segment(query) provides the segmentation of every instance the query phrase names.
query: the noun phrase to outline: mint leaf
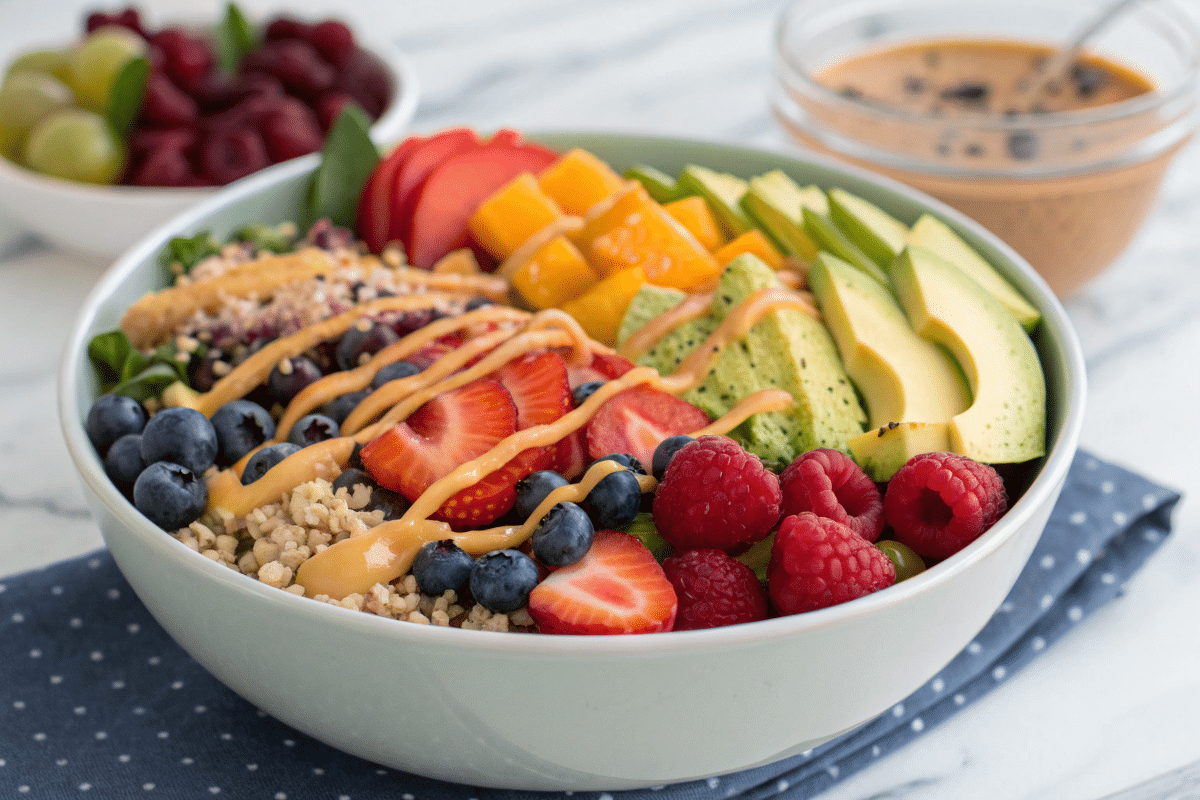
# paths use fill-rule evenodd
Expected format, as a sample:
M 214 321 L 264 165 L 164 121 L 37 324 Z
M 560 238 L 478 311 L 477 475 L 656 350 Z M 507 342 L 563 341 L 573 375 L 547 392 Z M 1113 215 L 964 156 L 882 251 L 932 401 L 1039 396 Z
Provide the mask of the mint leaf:
M 365 112 L 356 104 L 350 103 L 344 107 L 328 134 L 322 152 L 322 159 L 312 178 L 307 199 L 310 222 L 328 217 L 335 225 L 354 228 L 359 197 L 364 185 L 380 159 L 380 154 L 370 136 L 370 121 Z
M 162 345 L 149 356 L 137 350 L 122 331 L 115 330 L 95 336 L 88 345 L 88 355 L 101 381 L 101 392 L 124 394 L 141 402 L 160 396 L 165 387 L 179 380 L 190 386 L 188 366 L 192 354 L 183 354 L 173 342 Z
M 221 22 L 213 31 L 218 64 L 225 72 L 235 72 L 241 60 L 245 55 L 258 49 L 259 44 L 257 35 L 253 27 L 235 3 L 229 3 L 226 8 L 226 13 Z
M 145 58 L 133 58 L 118 73 L 111 87 L 105 111 L 105 118 L 114 134 L 121 140 L 126 139 L 133 127 L 141 107 L 149 70 L 149 61 Z
M 143 404 L 150 399 L 160 397 L 166 387 L 178 381 L 178 374 L 171 366 L 160 363 L 154 363 L 129 379 L 114 387 L 110 392 L 128 396 Z
M 121 381 L 123 366 L 131 353 L 135 351 L 126 335 L 122 331 L 116 330 L 96 335 L 88 345 L 88 356 L 100 379 L 104 392 Z

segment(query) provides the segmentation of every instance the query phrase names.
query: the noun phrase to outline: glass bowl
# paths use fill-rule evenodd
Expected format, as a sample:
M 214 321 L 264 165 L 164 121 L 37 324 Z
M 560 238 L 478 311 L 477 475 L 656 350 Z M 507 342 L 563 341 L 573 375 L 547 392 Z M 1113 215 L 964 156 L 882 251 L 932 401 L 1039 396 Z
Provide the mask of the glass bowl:
M 797 0 L 784 10 L 776 28 L 771 100 L 776 117 L 798 143 L 895 178 L 935 196 L 977 220 L 1024 256 L 1060 296 L 1069 296 L 1120 256 L 1154 205 L 1166 168 L 1195 131 L 1200 42 L 1192 16 L 1168 0 L 1146 0 L 1118 16 L 1088 45 L 1089 52 L 1149 79 L 1154 89 L 1131 99 L 1081 110 L 946 114 L 872 102 L 819 79 L 824 71 L 857 55 L 923 41 L 950 40 L 1054 46 L 1067 40 L 1103 6 L 1103 0 L 855 0 L 833 4 L 817 0 Z M 883 79 L 898 82 L 902 77 L 884 74 Z

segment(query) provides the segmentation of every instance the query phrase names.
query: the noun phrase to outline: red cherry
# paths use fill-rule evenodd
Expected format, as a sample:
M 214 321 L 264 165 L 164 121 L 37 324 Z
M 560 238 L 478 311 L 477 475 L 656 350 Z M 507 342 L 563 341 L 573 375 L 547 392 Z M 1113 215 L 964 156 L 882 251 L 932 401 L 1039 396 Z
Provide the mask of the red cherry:
M 174 187 L 189 185 L 195 180 L 191 164 L 182 150 L 169 147 L 162 147 L 150 151 L 137 161 L 124 182 L 128 184 L 139 186 Z
M 352 95 L 372 120 L 377 119 L 390 102 L 393 92 L 393 83 L 389 74 L 377 57 L 361 48 L 356 48 L 338 75 L 337 86 Z
M 148 77 L 144 92 L 142 108 L 139 116 L 140 120 L 153 126 L 168 127 L 177 127 L 193 123 L 199 116 L 197 104 L 191 97 L 175 86 L 167 76 L 161 73 L 153 73 Z
M 280 108 L 266 114 L 258 128 L 273 163 L 275 163 L 304 155 L 319 150 L 323 143 L 323 134 L 316 116 L 312 110 L 300 101 L 293 98 L 282 98 Z
M 310 27 L 307 23 L 285 16 L 280 16 L 270 21 L 264 30 L 264 41 L 268 42 L 292 39 L 306 39 Z
M 227 130 L 214 130 L 199 145 L 199 160 L 201 176 L 210 178 L 220 186 L 269 166 L 270 160 L 263 140 L 255 130 L 244 127 Z
M 111 26 L 119 26 L 128 28 L 145 37 L 145 31 L 142 25 L 138 10 L 132 7 L 128 7 L 116 13 L 92 12 L 86 17 L 85 28 L 89 34 L 100 27 Z
M 179 86 L 190 87 L 199 84 L 213 68 L 215 61 L 213 53 L 207 42 L 179 28 L 167 28 L 154 35 L 153 41 L 162 50 L 165 57 L 165 71 Z
M 313 26 L 309 32 L 308 40 L 324 60 L 336 67 L 340 67 L 350 58 L 356 47 L 354 37 L 348 26 L 337 20 L 326 20 Z

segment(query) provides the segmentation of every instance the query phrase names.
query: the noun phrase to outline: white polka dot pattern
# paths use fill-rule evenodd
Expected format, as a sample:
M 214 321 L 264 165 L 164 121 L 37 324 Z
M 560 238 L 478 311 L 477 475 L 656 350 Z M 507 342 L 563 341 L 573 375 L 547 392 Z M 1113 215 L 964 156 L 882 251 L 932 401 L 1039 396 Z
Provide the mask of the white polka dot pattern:
M 283 725 L 228 691 L 171 641 L 135 597 L 105 552 L 0 581 L 0 661 L 12 674 L 0 683 L 0 797 L 68 797 L 75 793 L 96 796 L 315 798 L 348 800 L 519 800 L 519 793 L 456 787 L 382 768 L 338 752 Z M 1059 502 L 1027 567 L 993 621 L 948 665 L 909 698 L 898 698 L 888 712 L 845 736 L 785 760 L 740 773 L 638 791 L 578 794 L 586 800 L 807 798 L 897 750 L 1003 683 L 1096 609 L 1114 598 L 1170 532 L 1170 511 L 1179 496 L 1088 455 L 1079 456 Z

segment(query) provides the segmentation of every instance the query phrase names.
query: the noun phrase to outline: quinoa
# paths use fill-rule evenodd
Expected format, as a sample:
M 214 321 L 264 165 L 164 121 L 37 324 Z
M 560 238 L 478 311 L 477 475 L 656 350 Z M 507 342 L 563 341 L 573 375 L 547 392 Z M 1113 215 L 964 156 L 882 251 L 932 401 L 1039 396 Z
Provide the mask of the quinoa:
M 331 482 L 319 477 L 282 494 L 278 502 L 256 508 L 246 516 L 208 515 L 172 535 L 183 544 L 207 557 L 273 587 L 303 596 L 303 588 L 295 584 L 296 571 L 306 560 L 335 543 L 362 534 L 384 521 L 383 510 L 368 510 L 372 488 L 358 483 L 351 491 L 344 487 L 334 490 Z M 453 589 L 435 597 L 421 593 L 411 572 L 388 584 L 377 583 L 365 594 L 354 593 L 338 601 L 323 594 L 314 596 L 314 600 L 401 621 L 477 630 L 505 631 L 530 630 L 535 624 L 525 608 L 508 614 L 495 613 L 458 597 Z

